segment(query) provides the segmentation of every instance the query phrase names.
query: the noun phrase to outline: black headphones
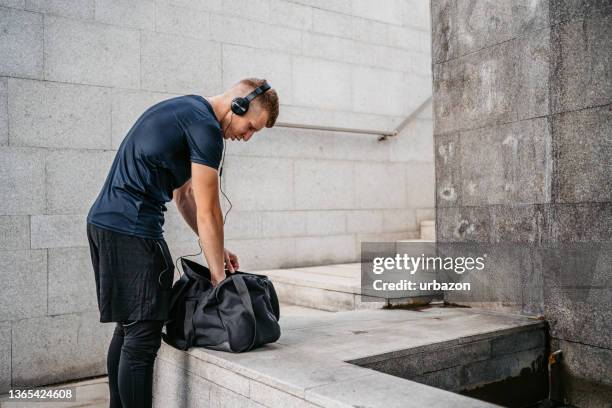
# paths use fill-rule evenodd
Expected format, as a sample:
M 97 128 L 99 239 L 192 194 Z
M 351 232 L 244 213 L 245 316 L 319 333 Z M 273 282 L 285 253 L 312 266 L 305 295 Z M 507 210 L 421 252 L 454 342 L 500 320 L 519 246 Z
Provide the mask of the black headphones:
M 239 116 L 244 116 L 248 111 L 250 103 L 254 98 L 263 93 L 271 88 L 271 87 L 266 81 L 260 86 L 255 89 L 245 97 L 237 97 L 232 100 L 231 104 L 231 108 L 232 112 Z

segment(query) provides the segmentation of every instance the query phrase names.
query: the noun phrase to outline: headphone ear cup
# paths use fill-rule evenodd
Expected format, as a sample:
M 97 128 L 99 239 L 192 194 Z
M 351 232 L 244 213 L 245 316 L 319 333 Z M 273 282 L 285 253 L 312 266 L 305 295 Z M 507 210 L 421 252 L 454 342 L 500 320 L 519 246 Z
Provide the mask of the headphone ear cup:
M 249 108 L 249 101 L 245 98 L 239 97 L 237 97 L 232 100 L 231 107 L 232 112 L 240 116 L 242 116 L 246 114 Z

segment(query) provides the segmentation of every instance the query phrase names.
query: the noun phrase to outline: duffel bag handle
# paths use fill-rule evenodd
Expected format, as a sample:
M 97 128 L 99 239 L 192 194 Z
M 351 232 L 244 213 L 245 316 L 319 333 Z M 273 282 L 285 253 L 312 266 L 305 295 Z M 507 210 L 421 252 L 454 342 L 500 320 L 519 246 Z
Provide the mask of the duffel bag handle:
M 254 331 L 253 338 L 249 346 L 246 351 L 251 350 L 256 340 L 257 336 L 257 321 L 253 310 L 251 298 L 248 288 L 246 284 L 242 275 L 236 274 L 229 275 L 230 276 L 236 288 L 242 302 L 245 308 L 249 314 L 252 318 L 254 327 Z

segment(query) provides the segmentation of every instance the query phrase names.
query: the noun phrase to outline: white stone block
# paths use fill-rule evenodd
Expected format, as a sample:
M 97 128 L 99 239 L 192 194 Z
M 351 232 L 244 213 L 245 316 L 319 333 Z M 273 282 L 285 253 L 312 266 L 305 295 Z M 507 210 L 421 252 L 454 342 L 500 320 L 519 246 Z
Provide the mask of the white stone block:
M 241 240 L 226 240 L 225 247 L 229 249 L 238 256 L 240 266 L 240 270 L 249 271 L 287 267 L 295 265 L 295 238 L 264 238 Z
M 270 6 L 268 0 L 236 0 L 229 2 L 221 0 L 208 0 L 204 2 L 209 10 L 228 15 L 242 17 L 251 20 L 260 21 L 268 24 L 270 20 Z
M 425 54 L 425 53 L 409 51 L 409 58 L 411 65 L 411 72 L 416 75 L 425 77 L 430 78 L 432 75 L 432 66 L 431 57 L 429 53 Z
M 342 37 L 350 37 L 352 32 L 352 20 L 351 16 L 345 14 L 314 8 L 312 12 L 312 30 L 316 32 Z
M 296 57 L 293 61 L 294 95 L 294 102 L 301 105 L 312 106 L 319 108 L 326 108 L 342 110 L 351 110 L 351 94 L 352 90 L 351 75 L 351 66 L 346 64 L 309 58 L 300 57 Z
M 34 11 L 41 13 L 65 16 L 77 19 L 93 19 L 94 15 L 94 0 L 80 0 L 76 2 L 72 0 L 26 0 L 25 8 Z
M 48 250 L 48 314 L 51 315 L 90 311 L 98 311 L 95 280 L 89 247 L 79 248 L 54 248 Z
M 416 220 L 416 212 L 412 207 L 407 209 L 391 209 L 383 210 L 383 232 L 389 232 L 418 231 L 418 226 Z
M 256 133 L 247 143 L 228 143 L 228 154 L 243 156 L 259 156 L 289 158 L 334 158 L 337 156 L 335 138 L 333 133 L 322 131 L 280 127 L 276 127 L 270 128 L 265 128 L 260 132 Z
M 215 41 L 258 48 L 274 50 L 291 54 L 299 54 L 301 51 L 301 32 L 293 29 L 265 24 L 254 24 L 251 20 L 247 20 L 229 16 L 216 14 L 211 14 L 211 38 Z
M 32 248 L 82 247 L 88 246 L 86 227 L 86 214 L 81 215 L 40 215 L 31 217 L 31 244 Z
M 386 69 L 392 69 L 400 71 L 410 71 L 410 60 L 411 56 L 409 51 L 377 44 L 370 44 L 349 39 L 316 33 L 309 33 L 305 32 L 303 35 L 303 54 L 307 56 L 329 59 L 353 64 L 376 67 Z
M 45 250 L 17 250 L 15 251 L 0 251 L 0 258 L 0 304 L 0 321 L 22 319 L 37 316 L 44 316 L 47 311 L 47 255 Z
M 44 30 L 45 40 L 45 79 L 56 81 L 98 85 L 127 88 L 138 88 L 140 84 L 140 31 L 91 22 L 84 22 L 52 16 L 46 16 Z
M 285 210 L 293 208 L 294 183 L 293 172 L 293 161 L 288 159 L 256 157 L 232 157 L 226 154 L 226 162 L 224 166 L 223 177 L 225 185 L 224 190 L 232 202 L 233 210 Z
M 408 27 L 392 25 L 388 25 L 388 44 L 389 46 L 401 48 L 419 52 L 423 52 L 421 48 L 421 41 L 420 34 L 421 32 L 412 28 Z
M 404 2 L 405 6 L 402 8 L 403 16 L 402 14 L 403 24 L 429 32 L 431 27 L 430 20 L 431 22 L 430 13 L 430 6 L 429 2 L 418 0 L 409 0 Z
M 355 39 L 355 40 L 364 42 L 384 45 L 388 43 L 388 29 L 389 25 L 369 19 L 359 18 L 361 17 L 352 17 L 352 33 L 351 38 Z
M 424 31 L 419 30 L 417 33 L 418 47 L 417 51 L 422 52 L 420 53 L 428 54 L 431 60 L 432 45 L 431 34 L 430 30 Z
M 360 112 L 375 113 L 401 116 L 407 114 L 405 101 L 411 97 L 409 90 L 403 83 L 403 75 L 401 72 L 365 67 L 354 67 L 352 79 L 353 101 L 353 110 Z
M 29 386 L 63 382 L 77 378 L 106 374 L 106 354 L 115 324 L 100 324 L 98 311 L 79 314 L 72 314 L 26 319 L 13 323 L 13 386 Z
M 294 259 L 302 265 L 318 265 L 331 264 L 356 261 L 356 255 L 353 235 L 332 235 L 334 236 L 308 237 L 301 237 L 295 238 L 295 254 Z
M 343 38 L 331 36 L 319 33 L 304 32 L 302 35 L 303 47 L 303 55 L 311 57 L 316 57 L 334 60 L 334 61 L 351 62 L 354 54 L 355 54 L 354 50 L 356 47 L 355 42 L 347 38 Z
M 291 60 L 290 56 L 279 52 L 264 50 L 258 50 L 248 47 L 237 46 L 225 44 L 222 46 L 223 60 L 223 88 L 226 89 L 233 85 L 243 78 L 254 77 L 265 78 L 278 93 L 280 102 L 284 104 L 292 104 L 292 91 Z
M 325 0 L 294 0 L 295 3 L 298 3 L 316 8 L 324 9 L 343 13 L 347 14 L 351 14 L 351 0 L 331 0 L 333 1 Z
M 279 237 L 302 236 L 306 235 L 307 212 L 291 211 L 275 211 L 273 212 L 261 212 L 262 234 L 263 237 Z
M 343 211 L 331 210 L 325 211 L 307 211 L 306 225 L 307 235 L 339 235 L 344 234 L 347 230 L 347 222 L 345 213 Z
M 250 383 L 250 398 L 256 402 L 260 403 L 265 406 L 272 407 L 310 408 L 314 408 L 314 405 L 302 399 L 259 382 L 252 380 Z
M 17 79 L 9 78 L 8 83 L 9 97 L 10 145 L 61 148 L 69 148 L 106 149 L 110 147 L 111 98 L 108 89 L 99 87 Z
M 199 408 L 210 407 L 210 393 L 212 384 L 202 378 L 191 374 L 187 371 L 166 360 L 160 359 L 155 363 L 154 369 L 153 396 L 153 408 L 171 408 L 188 407 Z M 161 347 L 167 347 L 164 343 Z M 157 374 L 162 371 L 163 375 Z
M 43 71 L 43 20 L 42 15 L 35 13 L 15 9 L 3 8 L 0 11 L 0 59 L 0 75 L 15 76 L 42 79 Z
M 367 0 L 352 0 L 352 11 L 354 15 L 375 20 L 383 21 L 384 22 L 399 25 L 403 24 L 402 18 L 404 17 L 404 11 L 407 6 L 406 2 L 403 0 L 388 0 L 381 4 L 372 2 Z
M 298 209 L 343 209 L 352 208 L 354 204 L 354 176 L 353 163 L 349 162 L 335 161 L 311 160 L 297 160 L 295 163 L 295 207 Z
M 155 24 L 155 30 L 162 33 L 175 34 L 202 39 L 208 39 L 210 36 L 210 17 L 208 12 L 179 7 L 159 3 L 156 5 Z
M 106 179 L 116 152 L 112 151 L 80 151 L 70 150 L 68 151 L 55 151 L 48 153 L 46 162 L 47 176 L 47 214 L 82 214 L 87 212 L 99 193 Z
M 422 222 L 428 220 L 435 220 L 436 216 L 435 215 L 435 208 L 433 207 L 431 208 L 420 208 L 416 209 L 416 214 L 417 222 L 421 223 Z
M 11 328 L 10 323 L 0 324 L 0 393 L 7 393 L 11 387 Z
M 15 8 L 19 8 L 21 9 L 25 8 L 25 0 L 0 0 L 0 5 L 7 7 Z
M 30 222 L 28 216 L 0 216 L 0 250 L 11 250 L 30 249 Z
M 312 20 L 313 8 L 293 3 L 283 0 L 271 0 L 270 7 L 270 18 L 269 23 L 277 25 L 281 25 L 301 30 L 308 30 L 312 28 Z
M 416 118 L 403 129 L 397 137 L 391 138 L 387 141 L 389 148 L 391 161 L 399 161 L 404 162 L 408 161 L 433 162 L 434 158 L 433 133 L 433 121 Z
M 406 112 L 411 113 L 424 103 L 426 100 L 432 96 L 432 84 L 431 75 L 425 76 L 420 76 L 410 73 L 404 73 L 403 83 L 408 90 L 411 97 L 406 100 Z
M 144 30 L 153 30 L 155 25 L 155 9 L 156 5 L 154 1 L 148 0 L 115 0 L 111 1 L 105 0 L 95 0 L 95 20 L 105 23 Z
M 357 208 L 403 208 L 407 206 L 406 181 L 405 166 L 402 164 L 375 163 L 355 162 L 355 191 L 357 204 Z
M 390 154 L 389 144 L 385 141 L 378 141 L 379 135 L 338 132 L 334 132 L 330 136 L 333 142 L 334 151 L 333 158 L 343 160 L 374 161 L 387 162 Z M 372 129 L 375 130 L 391 130 L 387 128 Z
M 39 214 L 45 210 L 45 173 L 44 154 L 40 150 L 21 148 L 10 148 L 2 147 L 0 151 L 0 197 L 0 215 Z
M 383 232 L 383 213 L 379 210 L 355 210 L 353 211 L 347 211 L 346 215 L 347 219 L 347 232 L 352 233 L 368 233 Z
M 424 240 L 428 240 L 435 241 L 436 239 L 436 234 L 435 221 L 433 220 L 424 220 L 420 222 L 420 238 Z
M 406 191 L 408 195 L 407 201 L 411 207 L 422 208 L 435 207 L 435 168 L 434 163 L 422 163 L 411 163 L 406 166 Z
M 220 44 L 167 34 L 147 33 L 142 33 L 142 88 L 154 91 L 160 91 L 182 93 L 193 93 L 202 94 L 219 92 L 221 88 L 221 58 Z
M 225 229 L 225 239 L 249 239 L 260 238 L 262 235 L 262 213 L 258 211 L 233 211 L 236 209 L 232 209 L 226 216 Z M 227 211 L 227 210 L 224 211 L 224 215 Z
M 8 145 L 8 120 L 8 83 L 7 85 L 8 78 L 0 78 L 0 146 Z
M 212 385 L 210 393 L 210 408 L 237 408 L 250 407 L 251 402 L 249 398 L 234 392 L 225 387 L 214 385 Z M 247 388 L 248 390 L 248 383 Z

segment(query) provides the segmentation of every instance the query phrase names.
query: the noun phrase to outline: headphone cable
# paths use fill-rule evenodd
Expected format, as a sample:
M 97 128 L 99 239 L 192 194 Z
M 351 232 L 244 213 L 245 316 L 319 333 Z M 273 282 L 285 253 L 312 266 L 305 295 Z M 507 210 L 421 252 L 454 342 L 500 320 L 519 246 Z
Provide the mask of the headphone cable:
M 233 119 L 233 111 L 231 115 L 230 121 L 223 134 L 223 142 L 224 146 L 223 150 L 222 157 L 219 174 L 220 182 L 220 190 L 222 194 L 228 202 L 229 203 L 229 207 L 225 214 L 223 218 L 223 225 L 225 225 L 226 220 L 229 213 L 232 208 L 232 204 L 231 201 L 225 193 L 222 188 L 222 180 L 221 180 L 224 163 L 225 154 L 226 146 L 226 141 L 225 136 L 229 127 L 230 127 L 231 123 Z

